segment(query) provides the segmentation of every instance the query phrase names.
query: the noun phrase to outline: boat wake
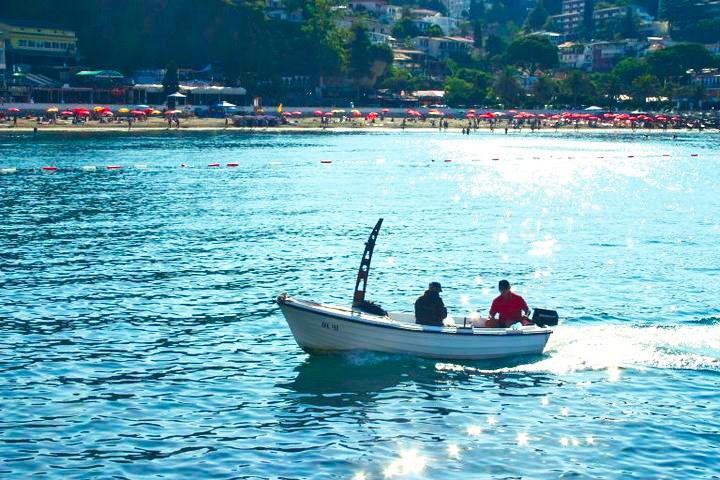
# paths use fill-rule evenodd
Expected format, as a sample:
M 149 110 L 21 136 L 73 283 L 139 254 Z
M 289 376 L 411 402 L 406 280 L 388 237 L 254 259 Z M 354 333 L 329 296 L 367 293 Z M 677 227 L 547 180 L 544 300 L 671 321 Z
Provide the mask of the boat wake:
M 545 372 L 559 374 L 593 370 L 610 370 L 624 368 L 651 368 L 720 371 L 720 325 L 694 325 L 641 327 L 612 324 L 593 326 L 564 326 L 555 330 L 547 346 L 543 357 L 533 362 L 490 370 L 494 372 Z

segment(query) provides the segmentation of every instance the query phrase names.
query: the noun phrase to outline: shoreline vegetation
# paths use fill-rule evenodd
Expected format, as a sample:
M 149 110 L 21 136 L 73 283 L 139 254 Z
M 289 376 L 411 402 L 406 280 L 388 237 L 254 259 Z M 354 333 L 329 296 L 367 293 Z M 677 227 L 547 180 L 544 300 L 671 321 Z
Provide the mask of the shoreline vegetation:
M 511 121 L 500 121 L 492 127 L 487 123 L 481 123 L 467 131 L 468 123 L 467 119 L 447 119 L 447 128 L 439 128 L 440 120 L 406 121 L 403 125 L 403 118 L 395 118 L 373 123 L 364 121 L 332 121 L 324 125 L 316 118 L 306 118 L 296 119 L 287 124 L 275 126 L 251 126 L 239 127 L 226 122 L 224 118 L 184 118 L 179 126 L 168 126 L 168 122 L 161 118 L 149 118 L 145 121 L 135 122 L 129 127 L 127 122 L 96 123 L 92 122 L 81 124 L 64 123 L 40 124 L 34 119 L 18 118 L 17 124 L 0 125 L 0 133 L 57 133 L 150 132 L 155 133 L 177 131 L 209 131 L 283 133 L 298 132 L 334 132 L 338 133 L 357 132 L 417 131 L 430 132 L 461 132 L 470 134 L 481 131 L 493 131 L 497 134 L 504 134 L 507 126 L 507 133 L 529 132 L 578 131 L 616 131 L 642 133 L 663 133 L 689 131 L 689 128 L 654 128 L 623 126 L 617 124 L 601 123 L 592 125 L 568 123 L 556 126 L 554 122 L 541 123 L 539 128 L 531 129 L 530 125 L 515 126 Z M 712 131 L 718 130 L 709 126 L 703 130 Z

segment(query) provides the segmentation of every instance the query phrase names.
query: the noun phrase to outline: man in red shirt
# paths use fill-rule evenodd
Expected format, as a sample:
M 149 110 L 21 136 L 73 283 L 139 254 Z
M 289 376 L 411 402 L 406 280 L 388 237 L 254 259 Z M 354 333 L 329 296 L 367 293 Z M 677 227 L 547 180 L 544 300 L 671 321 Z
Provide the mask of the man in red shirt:
M 521 296 L 511 292 L 510 285 L 507 280 L 501 280 L 498 285 L 500 295 L 493 300 L 490 311 L 488 320 L 485 325 L 487 328 L 507 328 L 515 323 L 520 322 L 524 325 L 529 325 L 531 322 L 528 317 L 530 310 L 526 302 Z M 494 317 L 498 315 L 497 319 Z

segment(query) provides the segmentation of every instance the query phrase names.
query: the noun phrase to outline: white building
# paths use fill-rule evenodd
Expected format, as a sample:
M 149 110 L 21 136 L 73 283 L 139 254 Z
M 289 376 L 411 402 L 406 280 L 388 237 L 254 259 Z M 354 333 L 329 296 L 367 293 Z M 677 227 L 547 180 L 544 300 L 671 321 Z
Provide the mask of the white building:
M 436 59 L 445 59 L 456 53 L 469 52 L 473 46 L 473 41 L 463 37 L 430 37 L 420 36 L 413 39 L 414 46 L 431 58 Z
M 592 67 L 592 50 L 587 46 L 582 44 L 571 42 L 567 42 L 558 46 L 558 50 L 559 62 L 561 66 L 572 69 L 579 69 L 586 70 Z
M 447 15 L 452 18 L 457 19 L 463 18 L 469 11 L 471 4 L 471 0 L 442 0 L 442 3 L 445 7 L 447 11 Z

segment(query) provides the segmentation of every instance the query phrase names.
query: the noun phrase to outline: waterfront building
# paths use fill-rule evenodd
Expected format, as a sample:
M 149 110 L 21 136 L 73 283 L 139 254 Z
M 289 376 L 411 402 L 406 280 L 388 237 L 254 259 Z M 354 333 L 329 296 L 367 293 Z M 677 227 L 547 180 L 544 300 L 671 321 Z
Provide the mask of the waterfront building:
M 54 67 L 65 66 L 75 63 L 77 56 L 77 38 L 75 32 L 59 28 L 46 26 L 30 22 L 0 20 L 0 42 L 3 46 L 5 70 L 9 72 L 30 72 L 35 67 Z

